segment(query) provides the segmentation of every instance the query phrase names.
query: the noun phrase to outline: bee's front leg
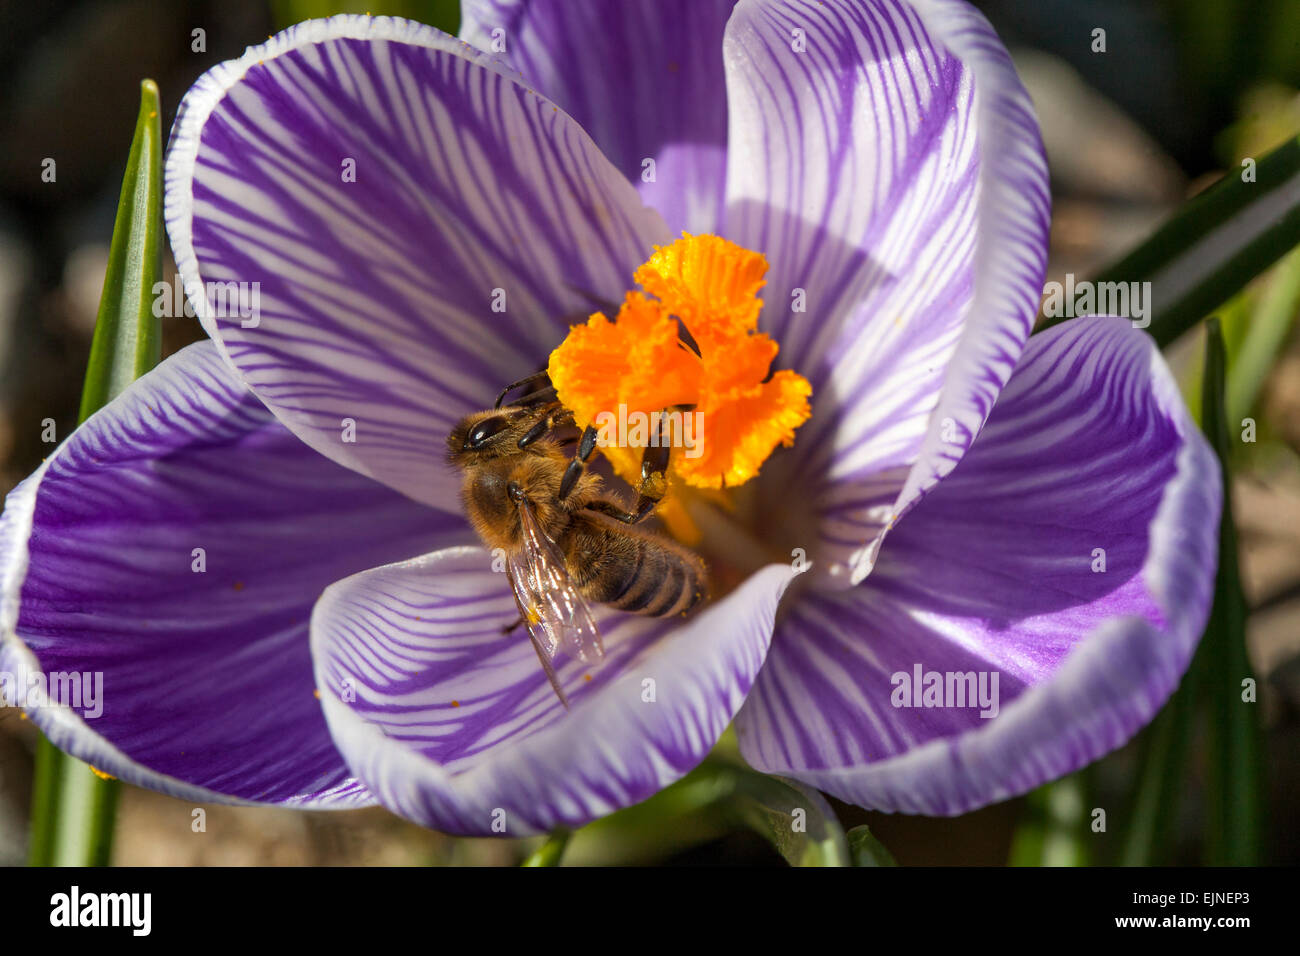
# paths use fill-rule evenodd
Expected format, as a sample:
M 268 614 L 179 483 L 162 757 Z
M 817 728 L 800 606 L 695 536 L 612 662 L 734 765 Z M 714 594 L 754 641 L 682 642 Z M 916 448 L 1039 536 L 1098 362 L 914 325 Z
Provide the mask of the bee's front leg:
M 517 442 L 517 447 L 522 450 L 527 448 L 556 428 L 573 422 L 572 413 L 557 403 L 552 403 L 545 408 L 542 415 L 538 419 Z
M 598 430 L 589 424 L 583 432 L 575 456 L 570 462 L 562 477 L 558 494 L 560 500 L 565 499 L 577 483 L 585 468 L 587 462 L 597 446 Z
M 553 387 L 549 383 L 549 376 L 547 371 L 544 369 L 538 372 L 513 382 L 500 392 L 493 407 L 501 408 L 505 398 L 509 393 L 523 386 L 544 381 L 548 382 L 547 386 L 531 394 L 515 404 L 529 404 L 534 397 L 543 393 L 554 391 Z

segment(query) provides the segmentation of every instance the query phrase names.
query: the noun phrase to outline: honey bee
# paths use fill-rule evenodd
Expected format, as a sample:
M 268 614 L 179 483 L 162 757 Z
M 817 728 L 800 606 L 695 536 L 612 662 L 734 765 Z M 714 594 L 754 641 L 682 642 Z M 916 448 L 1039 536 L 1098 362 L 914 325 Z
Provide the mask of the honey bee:
M 655 617 L 687 613 L 703 600 L 708 589 L 705 565 L 695 554 L 664 536 L 636 525 L 650 514 L 666 490 L 667 444 L 644 450 L 638 505 L 630 511 L 585 467 L 596 448 L 597 431 L 589 426 L 576 438 L 561 439 L 554 433 L 574 425 L 573 415 L 557 399 L 549 383 L 508 406 L 502 404 L 507 394 L 519 387 L 545 380 L 544 372 L 507 386 L 492 409 L 467 415 L 448 436 L 448 461 L 463 472 L 462 499 L 470 522 L 490 551 L 502 550 L 520 617 L 507 631 L 523 622 L 552 688 L 567 709 L 568 702 L 556 674 L 554 658 L 561 651 L 583 662 L 597 663 L 605 654 L 588 602 L 598 602 L 623 611 Z M 577 442 L 572 458 L 563 449 Z

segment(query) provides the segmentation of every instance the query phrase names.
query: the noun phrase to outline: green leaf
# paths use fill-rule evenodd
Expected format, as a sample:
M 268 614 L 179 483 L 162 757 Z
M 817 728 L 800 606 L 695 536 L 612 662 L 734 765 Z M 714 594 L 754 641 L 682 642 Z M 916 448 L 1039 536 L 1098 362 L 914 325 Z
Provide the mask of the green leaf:
M 1026 798 L 1026 816 L 1017 829 L 1013 838 L 1009 861 L 1011 866 L 1086 866 L 1089 855 L 1085 841 L 1088 834 L 1086 771 L 1082 771 L 1031 791 Z
M 1268 283 L 1245 325 L 1245 336 L 1233 354 L 1227 378 L 1225 398 L 1227 419 L 1235 427 L 1251 413 L 1267 376 L 1278 358 L 1300 306 L 1300 247 L 1287 255 L 1268 278 Z
M 728 774 L 732 787 L 724 805 L 741 821 L 769 840 L 781 855 L 793 866 L 848 866 L 850 861 L 846 837 L 830 806 L 819 793 L 794 781 L 767 775 L 732 766 L 720 772 Z
M 460 12 L 458 0 L 271 0 L 272 16 L 279 29 L 307 19 L 321 18 L 344 13 L 402 17 L 426 23 L 453 35 L 459 31 Z
M 850 830 L 846 835 L 851 861 L 855 867 L 898 867 L 897 861 L 886 847 L 875 836 L 866 825 L 861 825 Z
M 850 861 L 846 837 L 830 806 L 818 793 L 791 781 L 763 774 L 712 756 L 685 777 L 641 803 L 614 813 L 577 831 L 569 856 L 588 862 L 621 862 L 660 858 L 667 852 L 718 837 L 740 825 L 763 835 L 792 866 L 848 866 Z
M 88 367 L 85 378 L 79 417 L 82 421 L 122 391 L 125 387 L 157 364 L 160 358 L 160 321 L 153 315 L 154 285 L 160 278 L 162 180 L 161 161 L 163 147 L 157 85 L 150 79 L 142 83 L 141 104 L 120 197 Z
M 28 851 L 28 863 L 33 866 L 47 866 L 52 864 L 57 824 L 57 804 L 62 774 L 66 760 L 65 756 L 42 736 L 37 742 L 35 755 L 30 822 L 31 830 Z
M 1251 280 L 1300 243 L 1300 139 L 1291 139 L 1258 161 L 1253 182 L 1243 181 L 1243 168 L 1230 169 L 1222 180 L 1188 202 L 1146 242 L 1093 278 L 1093 282 L 1151 282 L 1149 332 L 1162 348 L 1216 309 Z M 1039 331 L 1066 319 L 1058 318 L 1040 324 Z
M 151 79 L 141 83 L 141 102 L 123 183 L 80 409 L 82 422 L 158 362 L 161 337 L 159 319 L 153 315 L 154 284 L 161 280 L 162 137 L 158 88 Z M 34 865 L 106 865 L 110 857 L 118 782 L 99 778 L 85 763 L 61 753 L 43 738 L 38 744 L 29 861 Z
M 1208 706 L 1210 723 L 1207 739 L 1210 766 L 1208 773 L 1206 855 L 1214 863 L 1244 862 L 1257 859 L 1260 836 L 1260 743 L 1253 704 L 1242 702 L 1240 680 L 1252 676 L 1244 642 L 1245 605 L 1239 580 L 1226 462 L 1231 455 L 1230 424 L 1249 411 L 1268 364 L 1253 355 L 1267 341 L 1273 349 L 1288 328 L 1300 295 L 1300 251 L 1286 257 L 1251 315 L 1225 392 L 1226 350 L 1221 322 L 1213 317 L 1206 325 L 1206 353 L 1198 400 L 1202 427 L 1218 454 L 1225 491 L 1214 607 L 1198 651 L 1178 690 L 1145 733 L 1141 747 L 1140 770 L 1119 863 L 1128 866 L 1164 865 L 1172 862 L 1174 828 L 1186 783 L 1191 731 L 1202 702 Z
M 1202 643 L 1204 692 L 1208 711 L 1207 734 L 1207 808 L 1205 862 L 1210 865 L 1258 865 L 1262 857 L 1264 788 L 1261 737 L 1256 703 L 1246 701 L 1243 684 L 1258 687 L 1245 647 L 1246 603 L 1241 587 L 1227 463 L 1231 446 L 1224 404 L 1225 361 L 1222 337 L 1217 319 L 1207 323 L 1207 341 L 1202 404 L 1203 430 L 1219 457 L 1224 493 L 1214 601 Z
M 570 840 L 572 833 L 568 828 L 558 827 L 548 836 L 539 848 L 523 861 L 520 865 L 524 867 L 550 867 L 559 866 L 565 850 Z
M 1195 719 L 1196 680 L 1200 669 L 1194 665 L 1185 676 L 1177 690 L 1144 734 L 1140 744 L 1139 775 L 1125 817 L 1124 835 L 1118 863 L 1124 866 L 1143 866 L 1166 865 L 1171 861 L 1177 819 L 1183 791 L 1186 787 L 1186 767 L 1190 746 L 1191 729 Z

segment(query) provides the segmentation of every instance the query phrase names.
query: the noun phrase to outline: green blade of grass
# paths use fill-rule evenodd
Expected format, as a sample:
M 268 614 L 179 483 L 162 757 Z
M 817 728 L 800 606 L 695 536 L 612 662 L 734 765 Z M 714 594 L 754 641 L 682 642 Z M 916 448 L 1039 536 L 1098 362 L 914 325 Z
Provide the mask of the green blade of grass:
M 1262 856 L 1263 824 L 1263 788 L 1262 743 L 1255 703 L 1244 700 L 1243 683 L 1255 680 L 1245 644 L 1246 605 L 1240 581 L 1227 461 L 1230 453 L 1230 433 L 1224 405 L 1225 362 L 1223 342 L 1217 319 L 1208 322 L 1202 409 L 1203 430 L 1219 457 L 1224 493 L 1220 530 L 1219 561 L 1213 605 L 1203 640 L 1203 690 L 1208 712 L 1207 735 L 1207 808 L 1205 862 L 1211 865 L 1258 865 Z
M 1195 719 L 1196 681 L 1200 668 L 1193 664 L 1174 694 L 1144 734 L 1140 746 L 1139 776 L 1125 818 L 1125 828 L 1118 863 L 1123 866 L 1145 866 L 1166 865 L 1170 863 L 1182 793 L 1186 786 L 1186 766 L 1190 749 L 1191 729 Z
M 1231 371 L 1227 378 L 1225 400 L 1227 420 L 1236 426 L 1251 413 L 1268 375 L 1278 358 L 1300 306 L 1300 247 L 1288 254 L 1269 277 L 1267 286 L 1249 317 L 1243 339 L 1233 358 Z
M 122 187 L 92 347 L 84 384 L 79 418 L 83 421 L 122 391 L 127 385 L 156 365 L 160 355 L 160 323 L 153 313 L 154 286 L 161 278 L 162 137 L 158 88 L 151 79 L 141 83 L 141 102 Z M 33 865 L 106 865 L 110 858 L 118 783 L 97 777 L 86 764 L 60 752 L 42 737 L 38 745 L 29 862 Z
M 161 159 L 163 147 L 157 85 L 150 79 L 142 83 L 141 104 L 120 197 L 89 362 L 83 388 L 79 419 L 83 421 L 159 362 L 161 334 L 159 320 L 153 315 L 154 285 L 160 278 L 162 178 Z
M 520 865 L 524 867 L 548 867 L 559 866 L 573 832 L 566 827 L 559 827 L 552 831 L 539 848 L 523 861 Z
M 1233 169 L 1218 183 L 1187 203 L 1147 241 L 1093 278 L 1092 282 L 1151 282 L 1148 331 L 1162 348 L 1216 309 L 1251 280 L 1300 243 L 1300 139 L 1291 139 L 1258 161 L 1253 181 L 1243 181 L 1243 169 Z M 1066 319 L 1056 318 L 1040 324 L 1039 331 Z
M 795 782 L 764 774 L 714 756 L 673 784 L 643 802 L 593 822 L 575 833 L 572 857 L 590 857 L 597 847 L 604 853 L 611 847 L 620 849 L 615 856 L 621 863 L 632 857 L 652 859 L 667 846 L 677 849 L 718 837 L 738 827 L 747 827 L 767 839 L 791 866 L 849 866 L 851 861 L 845 833 L 822 795 Z

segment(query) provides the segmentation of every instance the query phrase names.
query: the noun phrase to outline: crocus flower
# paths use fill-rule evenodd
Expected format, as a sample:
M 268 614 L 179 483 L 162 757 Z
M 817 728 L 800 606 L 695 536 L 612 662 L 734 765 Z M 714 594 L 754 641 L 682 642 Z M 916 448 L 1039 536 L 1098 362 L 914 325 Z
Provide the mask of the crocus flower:
M 103 672 L 102 715 L 65 700 L 30 712 L 57 746 L 124 780 L 187 798 L 334 808 L 373 803 L 445 832 L 521 834 L 583 822 L 646 797 L 696 766 L 733 719 L 747 761 L 872 809 L 953 815 L 1024 791 L 1118 747 L 1154 714 L 1183 674 L 1208 612 L 1221 491 L 1215 466 L 1151 341 L 1121 318 L 1079 319 L 1029 339 L 1045 269 L 1050 194 L 1037 124 L 1005 50 L 981 14 L 957 0 L 469 2 L 460 41 L 405 20 L 346 16 L 300 24 L 201 77 L 179 109 L 166 162 L 165 220 L 184 285 L 210 339 L 174 355 L 77 430 L 9 497 L 0 531 L 4 635 L 0 664 L 21 685 L 36 674 Z M 721 587 L 687 619 L 652 620 L 596 608 L 608 655 L 600 669 L 569 660 L 559 670 L 573 707 L 564 711 L 521 633 L 501 633 L 516 613 L 508 585 L 468 527 L 442 453 L 452 424 L 540 366 L 603 304 L 624 302 L 639 268 L 683 234 L 717 237 L 766 259 L 757 329 L 780 347 L 774 363 L 810 385 L 811 417 L 738 489 L 697 494 L 690 515 Z

